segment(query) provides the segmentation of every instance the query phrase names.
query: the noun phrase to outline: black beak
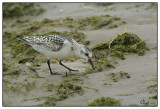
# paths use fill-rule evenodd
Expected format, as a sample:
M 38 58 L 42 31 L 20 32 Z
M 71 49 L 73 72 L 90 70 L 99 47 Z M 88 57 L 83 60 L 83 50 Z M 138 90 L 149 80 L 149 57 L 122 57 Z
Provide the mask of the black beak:
M 91 65 L 93 69 L 94 71 L 95 69 L 93 65 L 93 63 L 91 59 L 88 59 L 88 61 Z

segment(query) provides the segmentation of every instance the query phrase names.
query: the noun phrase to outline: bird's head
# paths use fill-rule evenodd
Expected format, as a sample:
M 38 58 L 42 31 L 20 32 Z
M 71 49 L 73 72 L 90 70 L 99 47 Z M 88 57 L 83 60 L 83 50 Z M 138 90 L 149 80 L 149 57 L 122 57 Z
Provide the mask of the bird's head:
M 91 65 L 94 71 L 94 68 L 95 70 L 93 63 L 91 59 L 92 59 L 92 53 L 91 49 L 90 49 L 86 46 L 85 45 L 81 45 L 79 50 L 80 50 L 78 54 L 79 57 L 83 59 L 88 60 L 88 61 Z

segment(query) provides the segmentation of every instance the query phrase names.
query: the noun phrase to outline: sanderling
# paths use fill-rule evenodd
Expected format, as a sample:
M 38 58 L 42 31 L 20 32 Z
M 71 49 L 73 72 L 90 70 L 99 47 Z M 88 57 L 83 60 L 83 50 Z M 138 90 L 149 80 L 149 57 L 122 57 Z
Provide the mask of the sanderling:
M 91 65 L 94 70 L 94 68 L 93 63 L 91 59 L 92 57 L 92 51 L 86 46 L 78 43 L 73 39 L 69 37 L 60 35 L 50 35 L 46 36 L 24 36 L 26 37 L 17 36 L 15 37 L 26 42 L 30 45 L 37 51 L 45 55 L 48 59 L 47 63 L 51 74 L 55 74 L 57 73 L 53 73 L 50 66 L 50 59 L 55 59 L 59 60 L 59 64 L 66 68 L 71 72 L 72 71 L 77 71 L 79 70 L 74 70 L 68 67 L 63 64 L 62 63 L 62 59 L 71 58 L 80 58 L 88 60 L 88 61 Z M 67 76 L 67 73 L 66 74 Z

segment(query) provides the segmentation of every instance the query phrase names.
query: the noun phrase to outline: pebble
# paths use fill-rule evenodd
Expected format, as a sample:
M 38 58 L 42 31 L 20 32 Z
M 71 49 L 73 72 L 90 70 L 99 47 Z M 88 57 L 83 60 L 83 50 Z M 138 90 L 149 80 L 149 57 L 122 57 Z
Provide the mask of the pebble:
M 26 65 L 28 67 L 34 66 L 33 65 L 33 63 L 31 63 L 27 62 Z

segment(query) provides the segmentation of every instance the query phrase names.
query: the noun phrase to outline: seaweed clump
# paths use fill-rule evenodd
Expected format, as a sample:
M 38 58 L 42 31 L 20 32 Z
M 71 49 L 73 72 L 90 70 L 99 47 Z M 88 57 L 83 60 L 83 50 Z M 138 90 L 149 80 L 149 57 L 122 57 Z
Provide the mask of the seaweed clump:
M 109 59 L 109 57 L 117 57 L 123 60 L 125 59 L 125 56 L 123 56 L 127 53 L 134 53 L 140 55 L 138 56 L 142 56 L 144 55 L 146 50 L 150 50 L 149 49 L 146 45 L 146 42 L 140 38 L 135 34 L 126 32 L 119 34 L 113 39 L 104 43 L 101 43 L 96 45 L 92 47 L 93 54 L 93 60 L 96 71 L 101 71 L 107 68 L 114 68 L 114 66 Z M 92 68 L 90 67 L 86 67 L 86 69 L 85 73 L 89 73 L 93 72 Z
M 96 99 L 91 102 L 88 103 L 88 106 L 121 106 L 120 102 L 117 100 L 110 97 L 101 97 L 97 99 Z
M 32 15 L 30 16 L 34 15 L 38 15 L 44 11 L 44 9 L 40 7 L 40 5 L 36 3 L 3 3 L 3 17 L 6 18 L 20 17 L 26 15 Z
M 125 53 L 135 53 L 141 56 L 144 55 L 146 50 L 150 50 L 149 49 L 146 45 L 145 41 L 139 38 L 136 34 L 126 32 L 122 34 L 120 34 L 117 36 L 111 41 L 110 42 L 109 47 L 111 51 L 111 53 L 115 52 L 115 55 L 117 55 L 117 51 L 119 52 L 118 54 Z M 114 55 L 113 53 L 112 55 Z
M 109 78 L 112 79 L 113 82 L 117 82 L 121 79 L 128 78 L 130 78 L 130 75 L 128 73 L 121 71 L 117 73 L 112 73 L 105 75 Z
M 125 53 L 135 53 L 141 56 L 144 55 L 146 50 L 150 50 L 149 49 L 146 45 L 146 42 L 137 36 L 136 34 L 125 32 L 126 33 L 119 34 L 112 40 L 107 42 L 98 44 L 92 47 L 92 51 L 96 53 L 97 55 L 97 51 L 99 51 L 98 55 L 101 54 L 105 55 L 116 56 L 122 59 L 125 59 L 124 54 Z M 102 53 L 102 51 L 106 51 L 109 53 Z
M 75 93 L 79 93 L 80 95 L 83 94 L 83 90 L 81 86 L 77 85 L 76 86 L 76 82 L 81 81 L 81 79 L 77 77 L 68 77 L 64 79 L 63 80 L 61 83 L 60 82 L 58 86 L 57 84 L 57 94 L 62 94 L 69 95 Z

